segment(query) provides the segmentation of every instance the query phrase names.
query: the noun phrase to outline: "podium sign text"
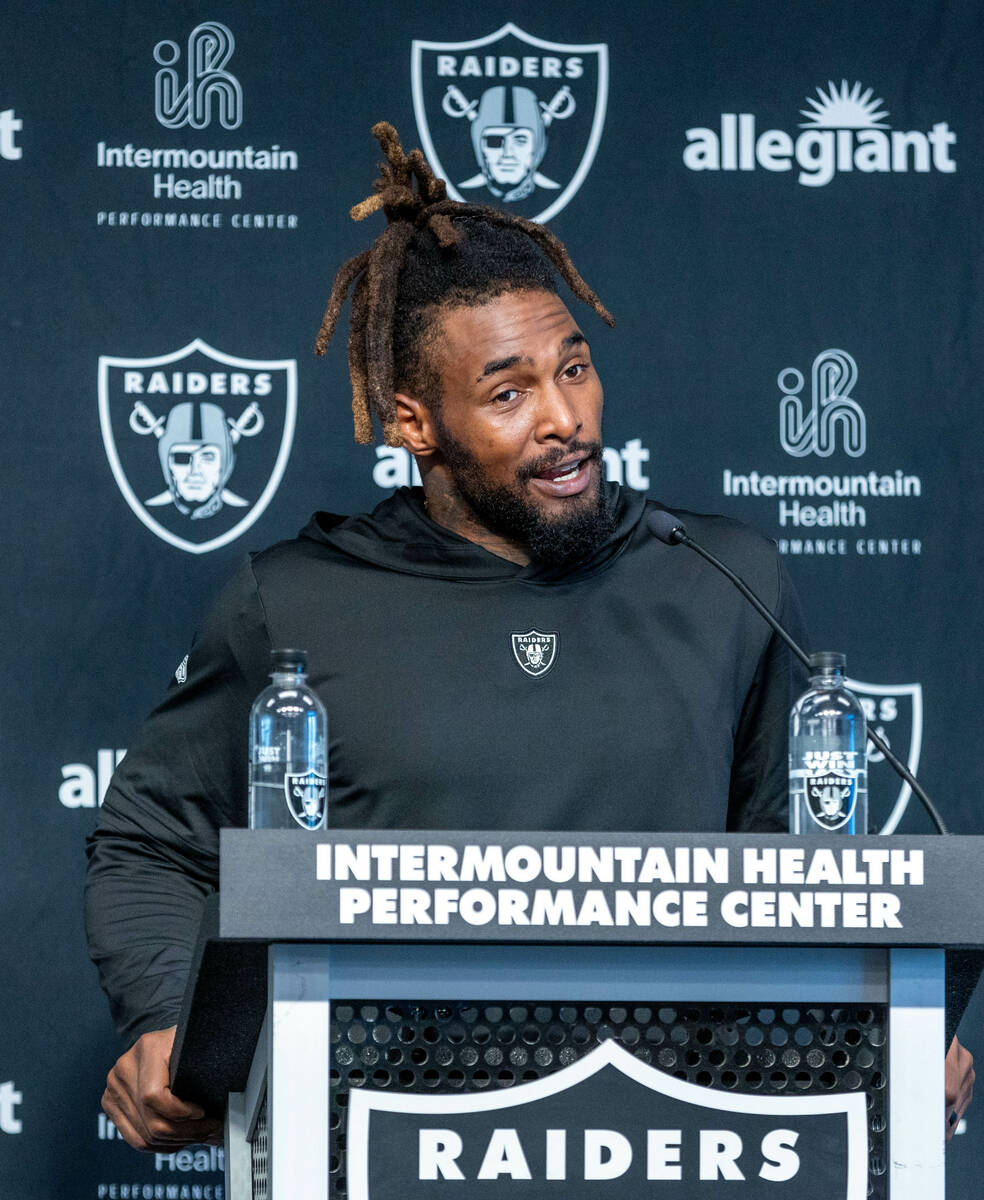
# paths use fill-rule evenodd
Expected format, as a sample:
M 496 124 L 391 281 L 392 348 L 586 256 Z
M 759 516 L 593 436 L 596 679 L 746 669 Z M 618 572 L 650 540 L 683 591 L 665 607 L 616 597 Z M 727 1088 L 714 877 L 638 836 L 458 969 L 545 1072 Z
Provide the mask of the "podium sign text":
M 706 835 L 487 833 L 330 831 L 316 837 L 300 833 L 223 830 L 222 861 L 235 867 L 222 882 L 221 935 L 227 937 L 353 940 L 523 941 L 536 929 L 538 940 L 735 943 L 767 940 L 781 933 L 784 943 L 938 944 L 944 930 L 948 944 L 976 944 L 980 934 L 973 916 L 976 896 L 961 904 L 960 888 L 973 888 L 984 839 Z M 262 895 L 254 894 L 248 882 L 262 874 L 269 885 Z

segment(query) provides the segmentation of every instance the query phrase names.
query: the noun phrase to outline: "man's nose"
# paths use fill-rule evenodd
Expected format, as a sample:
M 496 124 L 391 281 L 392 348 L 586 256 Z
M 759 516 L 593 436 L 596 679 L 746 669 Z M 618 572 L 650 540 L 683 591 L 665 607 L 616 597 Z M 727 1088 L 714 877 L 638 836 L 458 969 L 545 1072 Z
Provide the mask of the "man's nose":
M 556 384 L 552 384 L 543 395 L 538 413 L 536 436 L 541 441 L 559 440 L 565 442 L 573 440 L 582 428 L 583 420 L 578 409 L 567 391 Z

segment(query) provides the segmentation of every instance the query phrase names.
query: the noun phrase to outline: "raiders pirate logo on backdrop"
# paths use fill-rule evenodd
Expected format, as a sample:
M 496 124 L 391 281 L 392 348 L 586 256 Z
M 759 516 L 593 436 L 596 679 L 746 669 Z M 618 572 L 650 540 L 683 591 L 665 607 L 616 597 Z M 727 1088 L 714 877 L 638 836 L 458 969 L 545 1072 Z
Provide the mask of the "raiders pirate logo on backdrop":
M 511 642 L 514 656 L 519 666 L 530 676 L 540 677 L 550 670 L 556 659 L 558 644 L 558 635 L 554 633 L 540 633 L 534 629 L 524 634 L 518 633 L 511 634 Z
M 608 88 L 607 46 L 603 44 L 565 44 L 532 37 L 510 22 L 486 37 L 459 43 L 413 40 L 411 65 L 413 101 L 422 148 L 437 173 L 447 181 L 449 195 L 455 200 L 496 204 L 527 218 L 545 222 L 564 208 L 581 186 L 594 160 L 604 123 Z
M 235 540 L 261 516 L 278 488 L 290 453 L 296 414 L 296 362 L 253 360 L 223 354 L 197 339 L 177 352 L 147 359 L 100 356 L 98 379 L 100 423 L 107 456 L 119 489 L 138 518 L 162 540 L 191 553 L 204 553 Z
M 863 707 L 869 728 L 875 729 L 888 743 L 891 750 L 917 777 L 921 751 L 923 720 L 923 700 L 921 683 L 895 685 L 875 684 L 847 679 L 844 685 L 855 694 Z M 908 807 L 911 796 L 911 787 L 900 779 L 883 755 L 869 743 L 867 756 L 870 828 L 888 835 L 896 831 Z

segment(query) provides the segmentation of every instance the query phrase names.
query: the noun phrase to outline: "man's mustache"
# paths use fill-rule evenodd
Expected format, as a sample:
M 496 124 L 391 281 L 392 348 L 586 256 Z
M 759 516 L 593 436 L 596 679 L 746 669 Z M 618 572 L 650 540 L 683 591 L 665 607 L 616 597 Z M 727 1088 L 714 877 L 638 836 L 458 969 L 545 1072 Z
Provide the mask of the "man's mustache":
M 563 448 L 559 447 L 520 467 L 517 472 L 518 479 L 525 482 L 542 473 L 577 455 L 584 459 L 596 462 L 600 464 L 602 460 L 602 447 L 600 442 L 586 442 L 576 441 Z

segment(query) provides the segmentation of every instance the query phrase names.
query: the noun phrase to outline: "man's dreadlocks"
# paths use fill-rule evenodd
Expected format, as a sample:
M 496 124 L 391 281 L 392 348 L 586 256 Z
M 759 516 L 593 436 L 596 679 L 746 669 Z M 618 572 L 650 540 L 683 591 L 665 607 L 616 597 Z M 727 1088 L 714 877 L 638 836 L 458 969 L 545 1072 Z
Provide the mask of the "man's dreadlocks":
M 540 253 L 541 249 L 577 297 L 592 307 L 610 327 L 615 320 L 577 272 L 564 245 L 546 227 L 489 206 L 448 201 L 445 182 L 437 177 L 418 148 L 405 153 L 395 128 L 385 121 L 371 128 L 386 156 L 371 196 L 351 208 L 352 219 L 360 221 L 382 208 L 389 223 L 370 248 L 346 261 L 337 273 L 316 342 L 316 353 L 324 356 L 349 290 L 354 286 L 347 348 L 356 442 L 372 442 L 372 411 L 380 419 L 386 444 L 401 445 L 395 402 L 396 385 L 421 388 L 434 404 L 440 400 L 439 380 L 421 352 L 438 305 L 481 303 L 513 290 L 556 290 L 555 274 Z

